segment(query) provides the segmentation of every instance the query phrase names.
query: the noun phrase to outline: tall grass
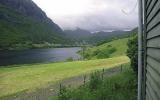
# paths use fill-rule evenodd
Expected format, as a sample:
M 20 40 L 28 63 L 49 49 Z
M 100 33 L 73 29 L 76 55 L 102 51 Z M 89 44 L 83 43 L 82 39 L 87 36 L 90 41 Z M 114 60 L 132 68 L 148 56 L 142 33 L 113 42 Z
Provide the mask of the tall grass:
M 120 73 L 116 75 L 110 76 L 112 77 L 103 78 L 103 72 L 97 71 L 96 71 L 90 75 L 90 81 L 85 85 L 78 87 L 80 88 L 75 89 L 63 87 L 57 99 L 58 100 L 136 100 L 136 94 L 137 80 L 135 74 L 131 69 L 126 68 L 124 69 L 123 67 L 123 71 Z
M 129 62 L 129 59 L 125 56 L 121 56 L 123 57 L 117 57 L 108 59 L 94 60 L 85 61 L 65 62 L 56 63 L 40 64 L 34 64 L 20 65 L 1 67 L 0 70 L 0 97 L 1 97 L 13 94 L 18 93 L 22 91 L 35 91 L 36 88 L 45 88 L 49 86 L 51 85 L 49 84 L 56 84 L 56 83 L 65 79 L 78 76 L 92 72 L 92 71 L 104 68 L 106 69 L 113 68 L 116 66 Z

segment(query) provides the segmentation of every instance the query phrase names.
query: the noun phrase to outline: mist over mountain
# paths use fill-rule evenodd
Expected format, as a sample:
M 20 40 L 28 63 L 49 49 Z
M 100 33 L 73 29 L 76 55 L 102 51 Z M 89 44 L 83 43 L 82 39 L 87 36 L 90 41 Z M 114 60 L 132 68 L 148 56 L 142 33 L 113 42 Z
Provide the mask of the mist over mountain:
M 43 11 L 31 0 L 0 0 L 0 43 L 0 48 L 4 48 L 16 46 L 14 45 L 17 44 L 23 43 L 21 44 L 30 43 L 40 43 L 44 42 L 57 43 L 67 43 L 65 42 L 64 41 L 64 35 L 62 29 L 49 18 L 47 16 L 44 11 Z
M 137 26 L 138 24 L 138 10 L 137 1 L 135 0 L 123 0 L 123 2 L 120 0 L 32 0 L 34 1 L 43 9 L 44 9 L 47 15 L 52 19 L 59 25 L 60 25 L 63 30 L 71 30 L 77 28 L 75 27 L 79 27 L 86 30 L 93 31 L 112 30 L 130 30 Z

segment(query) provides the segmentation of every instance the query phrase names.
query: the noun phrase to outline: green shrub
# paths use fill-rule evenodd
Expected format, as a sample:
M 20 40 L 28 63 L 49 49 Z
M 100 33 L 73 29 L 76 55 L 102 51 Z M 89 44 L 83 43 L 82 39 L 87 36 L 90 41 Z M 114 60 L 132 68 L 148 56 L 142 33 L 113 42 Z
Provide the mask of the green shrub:
M 65 99 L 62 99 L 62 95 L 59 97 L 58 95 L 58 100 L 136 100 L 136 94 L 137 80 L 135 75 L 132 70 L 125 69 L 123 72 L 113 76 L 102 79 L 101 74 L 102 76 L 101 72 L 97 72 L 97 71 L 91 74 L 89 83 L 85 85 L 83 85 L 76 89 L 66 89 L 66 90 L 63 94 L 63 98 Z
M 99 52 L 97 56 L 98 59 L 106 58 L 110 58 L 109 57 L 110 54 L 107 52 Z
M 101 59 L 104 58 L 109 58 L 112 53 L 116 52 L 116 48 L 112 47 L 108 47 L 110 48 L 106 48 L 105 50 L 101 50 L 99 53 L 98 51 L 97 58 Z
M 130 39 L 129 39 L 127 44 L 128 46 L 127 52 L 127 56 L 130 58 L 131 62 L 131 66 L 136 73 L 138 73 L 138 36 L 136 35 L 134 36 Z
M 98 55 L 101 51 L 102 50 L 97 49 L 96 50 L 95 49 L 91 55 L 92 56 Z
M 110 54 L 114 53 L 115 51 L 116 53 L 116 48 L 113 48 L 113 47 L 107 50 L 109 51 L 106 51 Z
M 88 53 L 84 53 L 84 58 L 90 59 L 88 58 L 90 58 L 90 54 Z
M 60 91 L 58 95 L 59 99 L 60 100 L 69 100 L 69 97 L 67 88 L 64 86 L 63 87 L 60 83 Z
M 69 57 L 69 58 L 65 60 L 67 61 L 73 61 L 75 60 L 71 57 Z

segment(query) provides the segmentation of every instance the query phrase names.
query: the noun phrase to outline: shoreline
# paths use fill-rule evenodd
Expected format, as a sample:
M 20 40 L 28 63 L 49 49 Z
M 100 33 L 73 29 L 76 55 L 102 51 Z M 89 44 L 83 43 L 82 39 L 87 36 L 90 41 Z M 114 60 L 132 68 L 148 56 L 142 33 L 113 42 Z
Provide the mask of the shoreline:
M 83 46 L 87 47 L 92 45 L 67 45 L 65 46 L 46 46 L 38 47 L 32 46 L 34 47 L 28 47 L 27 49 L 27 47 L 13 48 L 6 48 L 4 49 L 0 48 L 0 52 L 3 51 L 18 51 L 29 50 L 38 49 L 42 49 L 55 48 L 67 48 L 80 47 L 85 47 Z

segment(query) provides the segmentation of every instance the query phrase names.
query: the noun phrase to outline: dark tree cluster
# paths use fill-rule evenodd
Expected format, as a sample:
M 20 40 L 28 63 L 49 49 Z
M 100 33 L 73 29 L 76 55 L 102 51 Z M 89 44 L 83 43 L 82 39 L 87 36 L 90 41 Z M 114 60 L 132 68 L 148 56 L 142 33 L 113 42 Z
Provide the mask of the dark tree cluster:
M 135 35 L 130 39 L 129 38 L 127 45 L 128 45 L 127 56 L 130 58 L 131 62 L 131 66 L 136 73 L 138 73 L 138 37 L 139 36 Z

